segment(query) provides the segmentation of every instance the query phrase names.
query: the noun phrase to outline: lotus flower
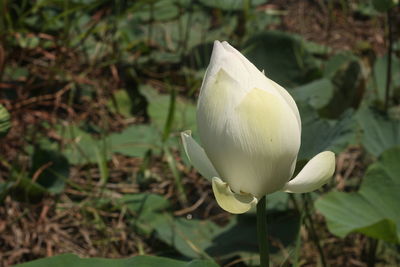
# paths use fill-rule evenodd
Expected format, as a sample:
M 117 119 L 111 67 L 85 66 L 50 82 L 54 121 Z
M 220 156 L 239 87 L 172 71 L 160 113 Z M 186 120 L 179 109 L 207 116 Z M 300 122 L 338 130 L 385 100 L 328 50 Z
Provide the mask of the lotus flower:
M 238 51 L 226 42 L 215 41 L 210 61 L 200 91 L 197 108 L 197 123 L 201 146 L 191 137 L 190 130 L 181 134 L 185 151 L 192 164 L 202 176 L 212 180 L 212 188 L 218 204 L 225 210 L 232 213 L 244 213 L 254 206 L 261 197 L 277 191 L 285 191 L 291 193 L 304 193 L 318 189 L 332 177 L 335 167 L 335 154 L 327 150 L 318 154 L 308 162 L 295 178 L 289 180 L 293 175 L 300 146 L 301 134 L 301 120 L 296 103 L 287 91 L 282 87 L 268 78 Z

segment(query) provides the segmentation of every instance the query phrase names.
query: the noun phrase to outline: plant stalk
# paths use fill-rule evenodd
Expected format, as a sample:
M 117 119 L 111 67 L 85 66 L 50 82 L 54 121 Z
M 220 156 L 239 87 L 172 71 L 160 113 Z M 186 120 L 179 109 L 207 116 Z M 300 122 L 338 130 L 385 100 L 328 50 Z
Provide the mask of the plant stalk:
M 263 196 L 260 200 L 257 205 L 257 235 L 259 248 L 260 260 L 260 266 L 263 267 L 269 267 L 269 257 L 268 236 L 267 226 L 266 213 L 266 196 Z
M 388 35 L 388 41 L 387 62 L 387 66 L 385 94 L 385 101 L 384 105 L 385 111 L 386 113 L 388 111 L 390 94 L 389 93 L 391 85 L 392 73 L 392 60 L 393 40 L 392 17 L 392 12 L 390 8 L 387 12 Z
M 309 203 L 311 202 L 309 193 L 304 193 L 306 194 L 302 194 L 304 210 L 305 212 L 305 217 L 308 222 L 308 228 L 306 222 L 305 225 L 310 233 L 314 243 L 317 249 L 320 256 L 321 263 L 323 267 L 326 267 L 327 265 L 324 253 L 322 248 L 320 242 L 317 232 L 315 229 L 312 217 L 310 212 Z

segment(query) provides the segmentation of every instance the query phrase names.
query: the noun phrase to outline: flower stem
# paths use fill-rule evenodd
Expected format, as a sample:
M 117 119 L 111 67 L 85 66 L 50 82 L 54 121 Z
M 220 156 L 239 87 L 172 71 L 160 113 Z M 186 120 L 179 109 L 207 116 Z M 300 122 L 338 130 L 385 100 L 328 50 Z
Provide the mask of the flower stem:
M 326 267 L 327 265 L 324 254 L 323 250 L 320 243 L 319 237 L 315 228 L 313 220 L 311 216 L 310 209 L 310 202 L 312 201 L 309 193 L 304 193 L 306 194 L 302 194 L 303 203 L 305 212 L 305 217 L 308 222 L 308 228 L 306 222 L 305 225 L 306 227 L 310 233 L 312 239 L 319 253 L 320 259 L 323 267 Z
M 386 71 L 387 71 L 386 79 L 385 94 L 385 98 L 384 107 L 386 112 L 388 111 L 389 103 L 389 93 L 391 85 L 392 73 L 392 59 L 393 43 L 393 39 L 392 18 L 392 12 L 390 8 L 387 12 L 388 35 L 388 41 L 387 62 L 387 67 Z
M 267 225 L 266 214 L 266 196 L 263 196 L 260 200 L 257 205 L 257 233 L 259 249 L 260 259 L 260 266 L 263 267 L 269 267 L 269 258 L 268 237 Z

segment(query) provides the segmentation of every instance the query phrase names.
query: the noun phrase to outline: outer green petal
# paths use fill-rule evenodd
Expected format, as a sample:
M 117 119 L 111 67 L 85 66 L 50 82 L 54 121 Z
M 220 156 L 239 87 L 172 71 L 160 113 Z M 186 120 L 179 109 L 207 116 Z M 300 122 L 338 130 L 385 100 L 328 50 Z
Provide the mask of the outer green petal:
M 204 150 L 191 136 L 191 131 L 186 131 L 181 133 L 181 137 L 186 154 L 193 165 L 204 178 L 210 179 L 213 177 L 219 176 L 217 172 L 208 158 Z
M 319 188 L 327 182 L 333 176 L 335 169 L 335 156 L 333 152 L 325 151 L 318 154 L 309 161 L 295 178 L 291 180 L 284 186 L 282 190 L 289 193 L 304 193 L 313 191 Z
M 233 193 L 230 188 L 228 184 L 224 182 L 218 177 L 212 177 L 212 186 L 215 198 L 220 207 L 226 211 L 235 214 L 239 214 L 247 212 L 252 207 L 257 204 L 257 199 L 253 196 L 249 194 L 241 194 Z

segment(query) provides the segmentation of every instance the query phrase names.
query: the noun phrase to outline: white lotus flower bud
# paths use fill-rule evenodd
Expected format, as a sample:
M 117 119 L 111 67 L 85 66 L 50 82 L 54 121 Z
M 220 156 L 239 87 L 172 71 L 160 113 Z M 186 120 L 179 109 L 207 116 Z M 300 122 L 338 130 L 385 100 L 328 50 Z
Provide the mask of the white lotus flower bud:
M 333 153 L 328 151 L 319 154 L 313 158 L 295 178 L 289 181 L 293 174 L 300 145 L 301 133 L 301 122 L 299 112 L 295 102 L 286 90 L 276 83 L 269 79 L 238 51 L 226 42 L 215 41 L 211 59 L 204 78 L 199 97 L 197 109 L 197 120 L 199 135 L 203 148 L 194 141 L 188 131 L 181 134 L 185 150 L 194 167 L 204 176 L 212 180 L 214 194 L 219 205 L 224 209 L 232 213 L 243 213 L 247 211 L 263 196 L 280 190 L 288 192 L 308 192 L 316 189 L 326 183 L 333 174 L 335 166 L 335 158 Z

